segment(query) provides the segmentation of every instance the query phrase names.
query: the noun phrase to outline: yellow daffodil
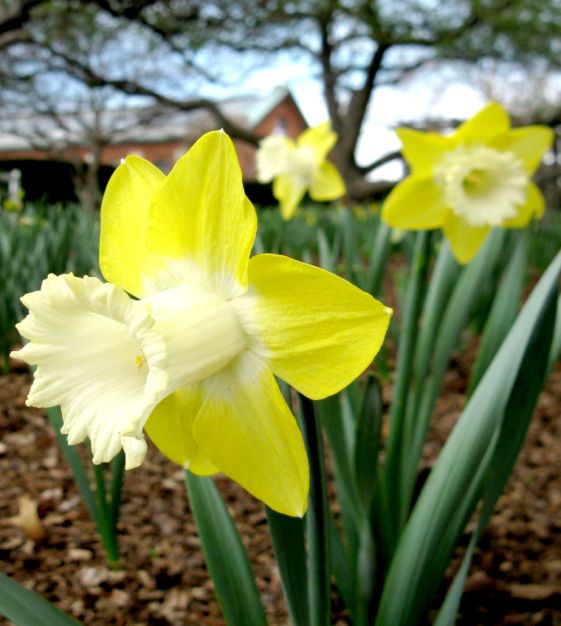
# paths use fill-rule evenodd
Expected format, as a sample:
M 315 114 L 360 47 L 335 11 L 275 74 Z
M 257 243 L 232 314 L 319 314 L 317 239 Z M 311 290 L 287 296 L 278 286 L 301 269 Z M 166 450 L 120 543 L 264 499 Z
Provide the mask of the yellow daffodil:
M 509 115 L 499 104 L 490 103 L 472 118 L 464 123 L 450 136 L 400 129 L 397 133 L 402 143 L 402 152 L 411 169 L 411 174 L 392 191 L 383 207 L 382 218 L 392 226 L 409 230 L 442 229 L 458 262 L 464 264 L 473 259 L 492 227 L 523 228 L 534 218 L 540 218 L 544 211 L 544 200 L 538 188 L 530 179 L 552 142 L 553 132 L 547 127 L 533 126 L 511 129 Z
M 328 201 L 342 197 L 345 192 L 345 185 L 337 169 L 327 158 L 337 140 L 337 134 L 331 130 L 330 121 L 306 130 L 296 140 L 280 135 L 272 135 L 262 140 L 256 156 L 257 179 L 262 183 L 273 182 L 273 194 L 280 204 L 281 212 L 284 219 L 291 219 L 307 191 L 315 201 Z
M 347 281 L 323 270 L 279 255 L 262 254 L 249 258 L 256 231 L 256 213 L 243 191 L 241 172 L 233 144 L 223 132 L 210 132 L 199 140 L 166 177 L 149 162 L 130 155 L 115 171 L 104 196 L 101 215 L 100 265 L 108 284 L 92 277 L 48 276 L 40 290 L 22 297 L 29 314 L 17 327 L 30 342 L 14 355 L 37 367 L 27 404 L 42 407 L 61 405 L 64 427 L 70 445 L 90 438 L 95 463 L 108 461 L 124 448 L 127 469 L 139 466 L 147 452 L 143 429 L 167 457 L 201 475 L 222 471 L 278 512 L 299 516 L 305 512 L 308 483 L 308 465 L 301 434 L 274 378 L 278 376 L 312 399 L 324 398 L 344 388 L 369 365 L 383 340 L 392 311 Z

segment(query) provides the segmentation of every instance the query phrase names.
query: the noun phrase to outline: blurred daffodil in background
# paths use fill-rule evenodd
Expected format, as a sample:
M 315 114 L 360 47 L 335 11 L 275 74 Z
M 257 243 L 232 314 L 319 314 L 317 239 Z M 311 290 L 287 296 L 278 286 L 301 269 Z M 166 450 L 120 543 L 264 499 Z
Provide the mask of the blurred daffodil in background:
M 27 404 L 40 407 L 61 405 L 65 432 L 71 445 L 90 439 L 95 463 L 108 461 L 124 448 L 127 469 L 139 466 L 147 452 L 143 429 L 166 456 L 201 476 L 222 471 L 275 510 L 299 517 L 305 512 L 308 487 L 308 462 L 299 428 L 275 381 L 276 375 L 313 400 L 323 398 L 343 389 L 369 365 L 382 344 L 392 311 L 347 281 L 321 269 L 278 255 L 262 254 L 249 258 L 257 227 L 255 210 L 245 195 L 237 156 L 230 138 L 221 131 L 205 134 L 175 166 L 168 176 L 142 158 L 130 156 L 116 169 L 103 198 L 101 218 L 100 265 L 107 283 L 92 277 L 77 278 L 71 274 L 47 277 L 40 290 L 22 297 L 29 314 L 17 327 L 29 343 L 14 355 L 37 367 Z M 321 144 L 314 131 L 303 144 L 325 156 L 333 142 L 331 136 Z
M 409 230 L 442 229 L 458 262 L 465 265 L 474 257 L 493 227 L 523 228 L 534 218 L 540 218 L 544 211 L 544 200 L 536 185 L 530 179 L 553 141 L 552 129 L 538 125 L 511 129 L 508 112 L 498 104 L 490 103 L 472 118 L 464 123 L 450 136 L 404 129 L 396 130 L 402 145 L 402 153 L 411 169 L 411 174 L 395 187 L 384 204 L 382 218 L 393 227 Z
M 336 167 L 327 158 L 337 140 L 337 134 L 331 130 L 330 121 L 306 130 L 295 140 L 282 135 L 272 135 L 262 140 L 256 155 L 257 178 L 260 183 L 268 183 L 273 181 L 273 194 L 280 204 L 282 217 L 289 220 L 295 213 L 307 191 L 313 200 L 321 202 L 333 200 L 342 197 L 346 191 L 344 182 Z

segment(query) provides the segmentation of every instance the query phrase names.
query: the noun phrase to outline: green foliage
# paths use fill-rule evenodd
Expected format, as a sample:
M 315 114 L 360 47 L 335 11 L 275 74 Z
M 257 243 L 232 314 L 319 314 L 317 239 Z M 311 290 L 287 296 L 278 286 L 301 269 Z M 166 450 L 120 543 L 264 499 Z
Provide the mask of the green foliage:
M 71 205 L 67 206 L 56 205 L 52 206 L 28 206 L 19 214 L 0 211 L 0 358 L 6 357 L 12 345 L 19 340 L 14 324 L 23 318 L 26 311 L 19 299 L 25 293 L 39 289 L 42 281 L 50 273 L 60 274 L 70 272 L 80 275 L 98 273 L 98 260 L 99 223 L 97 214 L 82 211 L 78 206 Z
M 235 524 L 231 518 L 223 498 L 211 478 L 194 475 L 186 469 L 185 477 L 191 509 L 196 522 L 207 564 L 214 583 L 219 602 L 228 624 L 232 626 L 246 626 L 250 624 L 257 626 L 265 626 L 267 622 L 251 566 Z
M 478 503 L 483 502 L 482 514 L 463 567 L 439 616 L 443 624 L 452 625 L 470 557 L 519 452 L 546 370 L 559 357 L 561 320 L 555 318 L 560 258 L 552 265 L 522 313 L 517 316 L 523 288 L 527 288 L 527 232 L 495 231 L 473 263 L 459 268 L 445 242 L 435 237 L 430 245 L 425 234 L 409 235 L 394 244 L 392 251 L 408 261 L 410 278 L 404 283 L 393 270 L 389 281 L 402 292 L 394 329 L 400 352 L 390 411 L 389 440 L 383 426 L 383 407 L 372 377 L 365 385 L 358 380 L 337 396 L 319 402 L 317 407 L 330 449 L 340 515 L 328 513 L 329 563 L 322 567 L 321 581 L 328 566 L 355 625 L 400 623 L 410 625 L 421 623 L 458 541 Z M 372 284 L 373 263 L 389 274 L 390 235 L 373 215 L 365 228 L 348 212 L 323 212 L 317 226 L 319 232 L 315 240 L 307 232 L 303 214 L 293 235 L 274 213 L 267 225 L 267 242 L 275 242 L 275 251 L 299 254 L 301 258 L 315 259 L 379 293 L 379 280 Z M 434 408 L 452 357 L 467 331 L 485 329 L 471 384 L 473 395 L 458 426 L 437 466 L 438 472 L 419 493 L 415 492 L 420 457 Z M 285 566 L 283 576 L 303 577 L 301 563 L 295 572 Z M 551 355 L 535 347 L 539 345 L 552 345 Z M 279 521 L 275 519 L 273 532 L 279 544 Z M 290 552 L 289 539 L 284 540 L 285 549 Z M 293 590 L 289 605 L 297 601 Z M 291 537 L 288 527 L 283 536 Z
M 312 484 L 308 513 L 303 521 L 268 512 L 269 525 L 289 611 L 295 625 L 327 626 L 330 619 L 330 583 L 333 579 L 354 626 L 422 623 L 456 546 L 474 512 L 479 516 L 463 562 L 436 622 L 441 626 L 453 624 L 471 556 L 520 450 L 544 378 L 561 351 L 561 301 L 557 288 L 561 268 L 559 217 L 555 215 L 529 232 L 495 230 L 471 265 L 458 267 L 446 242 L 424 231 L 392 243 L 390 229 L 380 223 L 378 215 L 365 209 L 309 207 L 285 223 L 276 209 L 261 209 L 259 231 L 254 250 L 286 254 L 336 270 L 377 295 L 388 289 L 402 294 L 393 329 L 398 348 L 397 365 L 389 411 L 381 391 L 382 359 L 378 357 L 377 368 L 335 396 L 315 403 L 300 397 L 295 405 L 309 453 Z M 0 213 L 0 271 L 3 282 L 1 327 L 5 351 L 14 338 L 11 325 L 24 314 L 16 299 L 24 292 L 38 287 L 46 273 L 72 271 L 78 274 L 96 271 L 98 219 L 73 207 L 47 209 L 27 209 L 22 217 Z M 266 624 L 266 618 L 243 544 L 213 480 L 186 473 L 186 482 L 204 553 L 225 616 L 229 624 Z M 458 423 L 423 488 L 418 490 L 419 461 L 436 402 L 451 360 L 467 330 L 483 329 L 480 347 L 466 395 L 470 396 Z M 110 560 L 117 561 L 116 526 L 122 481 L 122 458 L 113 465 L 111 485 L 106 494 L 105 474 L 95 471 L 95 489 L 75 450 L 60 442 L 83 497 L 98 528 Z M 339 508 L 336 514 L 328 507 L 322 449 L 324 434 L 328 446 Z M 550 265 L 519 313 L 529 262 Z M 60 415 L 54 410 L 48 413 L 56 429 L 60 428 Z
M 124 472 L 125 457 L 122 451 L 114 458 L 110 466 L 102 465 L 94 465 L 90 462 L 84 462 L 76 448 L 68 444 L 66 436 L 60 433 L 63 423 L 60 407 L 51 407 L 46 410 L 48 417 L 64 457 L 71 469 L 75 483 L 89 514 L 99 533 L 101 542 L 105 551 L 108 565 L 112 568 L 119 568 L 119 550 L 117 528 Z M 110 481 L 110 488 L 107 492 L 106 480 L 108 474 Z
M 52 605 L 47 602 L 37 594 L 14 581 L 0 571 L 0 614 L 5 616 L 18 626 L 77 626 L 78 623 Z
M 259 212 L 259 228 L 254 253 L 258 253 L 263 251 L 284 254 L 299 259 L 317 264 L 344 275 L 350 280 L 356 281 L 365 289 L 367 284 L 379 286 L 381 272 L 373 271 L 383 266 L 389 250 L 384 241 L 389 239 L 389 229 L 381 225 L 376 205 L 345 207 L 340 205 L 332 207 L 309 204 L 302 207 L 293 219 L 287 221 L 283 220 L 277 207 L 260 207 Z
M 542 220 L 534 223 L 530 229 L 529 258 L 529 267 L 540 273 L 544 271 L 556 254 L 561 248 L 561 210 L 558 208 L 547 211 Z

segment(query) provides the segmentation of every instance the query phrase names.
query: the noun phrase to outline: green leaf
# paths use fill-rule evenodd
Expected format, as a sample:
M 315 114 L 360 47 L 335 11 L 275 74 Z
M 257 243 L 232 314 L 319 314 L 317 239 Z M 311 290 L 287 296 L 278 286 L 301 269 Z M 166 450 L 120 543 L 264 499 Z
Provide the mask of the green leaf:
M 543 347 L 551 342 L 557 312 L 556 295 L 553 290 L 544 308 L 542 322 L 533 334 L 506 407 L 499 434 L 492 457 L 487 465 L 488 469 L 482 480 L 484 486 L 482 507 L 476 528 L 473 533 L 462 563 L 434 626 L 453 626 L 475 546 L 492 515 L 495 506 L 506 484 L 524 442 L 547 371 L 547 362 L 544 356 Z M 455 531 L 459 535 L 464 524 Z
M 382 395 L 380 383 L 376 377 L 369 375 L 366 381 L 361 409 L 356 427 L 354 458 L 354 472 L 357 485 L 357 490 L 360 495 L 365 511 L 369 511 L 376 484 L 376 471 L 378 452 L 380 448 L 383 408 Z
M 18 626 L 77 626 L 78 622 L 45 600 L 36 593 L 27 589 L 4 574 L 0 572 L 0 613 Z
M 328 516 L 329 543 L 331 556 L 331 564 L 336 583 L 342 599 L 346 607 L 352 610 L 357 600 L 356 595 L 356 578 L 355 573 L 351 568 L 356 562 L 356 556 L 353 561 L 344 545 L 332 514 Z
M 310 471 L 310 488 L 308 500 L 308 509 L 305 517 L 308 547 L 308 587 L 310 626 L 329 626 L 331 615 L 331 599 L 330 592 L 331 570 L 329 523 L 330 512 L 328 505 L 322 434 L 313 401 L 298 393 L 298 418 L 309 459 Z
M 309 622 L 308 597 L 308 587 L 304 520 L 283 515 L 266 507 L 269 529 L 272 541 L 277 565 L 279 569 L 283 589 L 293 626 L 308 626 Z
M 415 351 L 414 370 L 414 377 L 416 381 L 422 381 L 426 379 L 430 361 L 433 355 L 434 344 L 438 334 L 438 328 L 449 300 L 451 291 L 457 281 L 460 267 L 453 257 L 448 241 L 444 238 L 440 243 L 440 247 L 432 275 L 430 280 L 421 318 L 421 326 Z
M 468 387 L 470 395 L 478 383 L 511 327 L 516 317 L 518 306 L 524 283 L 526 271 L 528 244 L 527 232 L 523 231 L 519 235 L 517 242 L 501 281 L 486 323 L 476 360 L 473 366 Z
M 343 219 L 342 223 L 343 233 L 343 256 L 345 269 L 345 273 L 347 280 L 354 282 L 354 269 L 357 252 L 357 244 L 356 223 L 354 217 L 350 208 L 345 207 L 343 211 Z
M 92 466 L 96 483 L 95 493 L 91 488 L 88 474 L 75 447 L 69 445 L 65 436 L 61 434 L 62 418 L 59 406 L 46 409 L 48 418 L 55 432 L 56 437 L 63 454 L 71 469 L 75 483 L 90 514 L 91 518 L 95 524 L 105 551 L 108 564 L 112 569 L 119 566 L 119 552 L 117 531 L 118 511 L 118 502 L 114 511 L 107 500 L 105 488 L 105 466 L 101 465 Z M 120 488 L 113 484 L 111 489 L 120 497 Z M 122 483 L 123 476 L 121 472 L 119 479 Z
M 457 524 L 458 512 L 469 493 L 471 500 L 478 487 L 482 488 L 485 471 L 496 453 L 510 458 L 519 442 L 514 436 L 514 444 L 508 443 L 508 428 L 501 432 L 502 419 L 506 409 L 515 401 L 521 404 L 520 398 L 511 400 L 515 383 L 530 373 L 522 368 L 531 349 L 546 360 L 548 354 L 533 348 L 535 337 L 540 337 L 540 343 L 554 332 L 551 312 L 552 292 L 557 299 L 557 285 L 561 268 L 560 252 L 532 293 L 482 380 L 475 391 L 447 442 L 423 489 L 400 540 L 385 583 L 377 618 L 376 626 L 408 626 L 417 622 L 429 604 L 444 572 L 453 548 L 442 550 L 442 544 L 450 525 Z M 500 452 L 495 445 L 498 441 L 509 449 Z M 525 393 L 521 384 L 516 392 Z
M 391 229 L 386 223 L 377 220 L 377 229 L 375 243 L 370 256 L 368 270 L 364 282 L 364 289 L 375 296 L 379 294 L 384 273 L 386 269 L 387 260 L 391 246 Z
M 253 572 L 238 532 L 221 495 L 211 478 L 196 476 L 186 470 L 185 475 L 190 504 L 200 537 L 205 558 L 223 614 L 229 626 L 265 626 L 267 621 Z
M 423 344 L 427 332 L 437 336 L 430 350 L 431 361 L 428 370 L 426 363 L 414 372 L 414 393 L 407 406 L 405 433 L 405 442 L 402 448 L 403 497 L 405 501 L 402 511 L 407 512 L 417 476 L 418 466 L 435 403 L 444 379 L 452 352 L 456 348 L 459 337 L 469 318 L 470 312 L 493 270 L 495 266 L 504 242 L 504 230 L 494 230 L 472 263 L 462 270 L 451 294 L 441 293 L 439 297 L 446 298 L 446 308 L 437 328 L 433 327 L 432 323 L 422 330 L 419 341 Z
M 353 457 L 355 426 L 350 407 L 351 403 L 346 398 L 346 390 L 342 393 L 317 402 L 316 406 L 319 411 L 322 426 L 326 434 L 333 460 L 335 481 L 338 499 L 340 503 L 346 542 L 350 557 L 353 561 L 358 549 L 358 529 L 361 517 L 359 502 L 354 475 Z
M 329 271 L 334 271 L 336 263 L 336 259 L 333 258 L 328 239 L 324 229 L 320 227 L 317 232 L 317 240 L 319 260 L 319 265 L 323 268 Z
M 121 500 L 122 490 L 124 479 L 124 472 L 126 459 L 123 450 L 121 450 L 111 463 L 111 481 L 109 511 L 111 518 L 111 523 L 115 529 L 118 523 Z
M 64 456 L 71 469 L 75 483 L 89 512 L 92 519 L 98 526 L 98 518 L 99 514 L 94 493 L 90 486 L 90 480 L 77 451 L 75 447 L 69 445 L 65 436 L 61 434 L 61 430 L 63 423 L 59 406 L 46 409 L 47 416 L 55 433 L 56 438 Z
M 373 534 L 372 529 L 368 523 L 361 527 L 360 544 L 357 561 L 356 586 L 356 604 L 352 613 L 353 623 L 357 626 L 366 626 L 372 623 L 372 616 L 374 612 L 374 600 L 376 593 L 378 569 L 378 561 L 377 546 Z
M 548 363 L 548 371 L 551 371 L 559 359 L 561 355 L 561 295 L 558 300 L 557 307 L 556 327 L 555 327 L 553 339 L 552 340 L 550 353 Z
M 403 308 L 403 324 L 399 338 L 395 381 L 392 392 L 392 399 L 389 420 L 389 434 L 386 455 L 386 465 L 384 471 L 384 481 L 385 501 L 390 507 L 390 513 L 393 517 L 393 523 L 390 529 L 391 534 L 387 539 L 390 544 L 390 550 L 393 550 L 404 522 L 407 509 L 407 491 L 403 487 L 402 456 L 408 452 L 404 447 L 407 435 L 405 431 L 406 421 L 406 409 L 413 368 L 413 354 L 419 328 L 419 320 L 428 268 L 430 249 L 430 231 L 419 231 L 416 235 L 412 263 L 407 283 Z

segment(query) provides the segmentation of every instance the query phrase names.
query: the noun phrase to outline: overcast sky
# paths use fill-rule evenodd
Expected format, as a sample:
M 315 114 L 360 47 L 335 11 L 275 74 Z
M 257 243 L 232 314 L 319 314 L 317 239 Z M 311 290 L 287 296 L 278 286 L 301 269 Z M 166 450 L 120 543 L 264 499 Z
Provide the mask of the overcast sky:
M 399 147 L 399 142 L 392 129 L 402 123 L 421 121 L 428 118 L 465 119 L 477 112 L 485 103 L 485 98 L 473 88 L 457 79 L 452 81 L 449 76 L 439 78 L 433 71 L 426 71 L 396 87 L 381 87 L 375 91 L 359 143 L 357 157 L 360 163 L 367 163 Z M 289 87 L 310 126 L 316 125 L 328 119 L 328 115 L 322 95 L 320 82 L 312 78 L 312 69 L 305 63 L 295 63 L 286 57 L 280 59 L 277 64 L 249 73 L 244 81 L 236 84 L 236 88 L 222 88 L 218 91 L 213 90 L 207 95 L 218 98 L 245 93 L 268 93 L 278 86 Z M 394 162 L 376 171 L 376 178 L 392 178 L 401 176 L 401 166 Z

